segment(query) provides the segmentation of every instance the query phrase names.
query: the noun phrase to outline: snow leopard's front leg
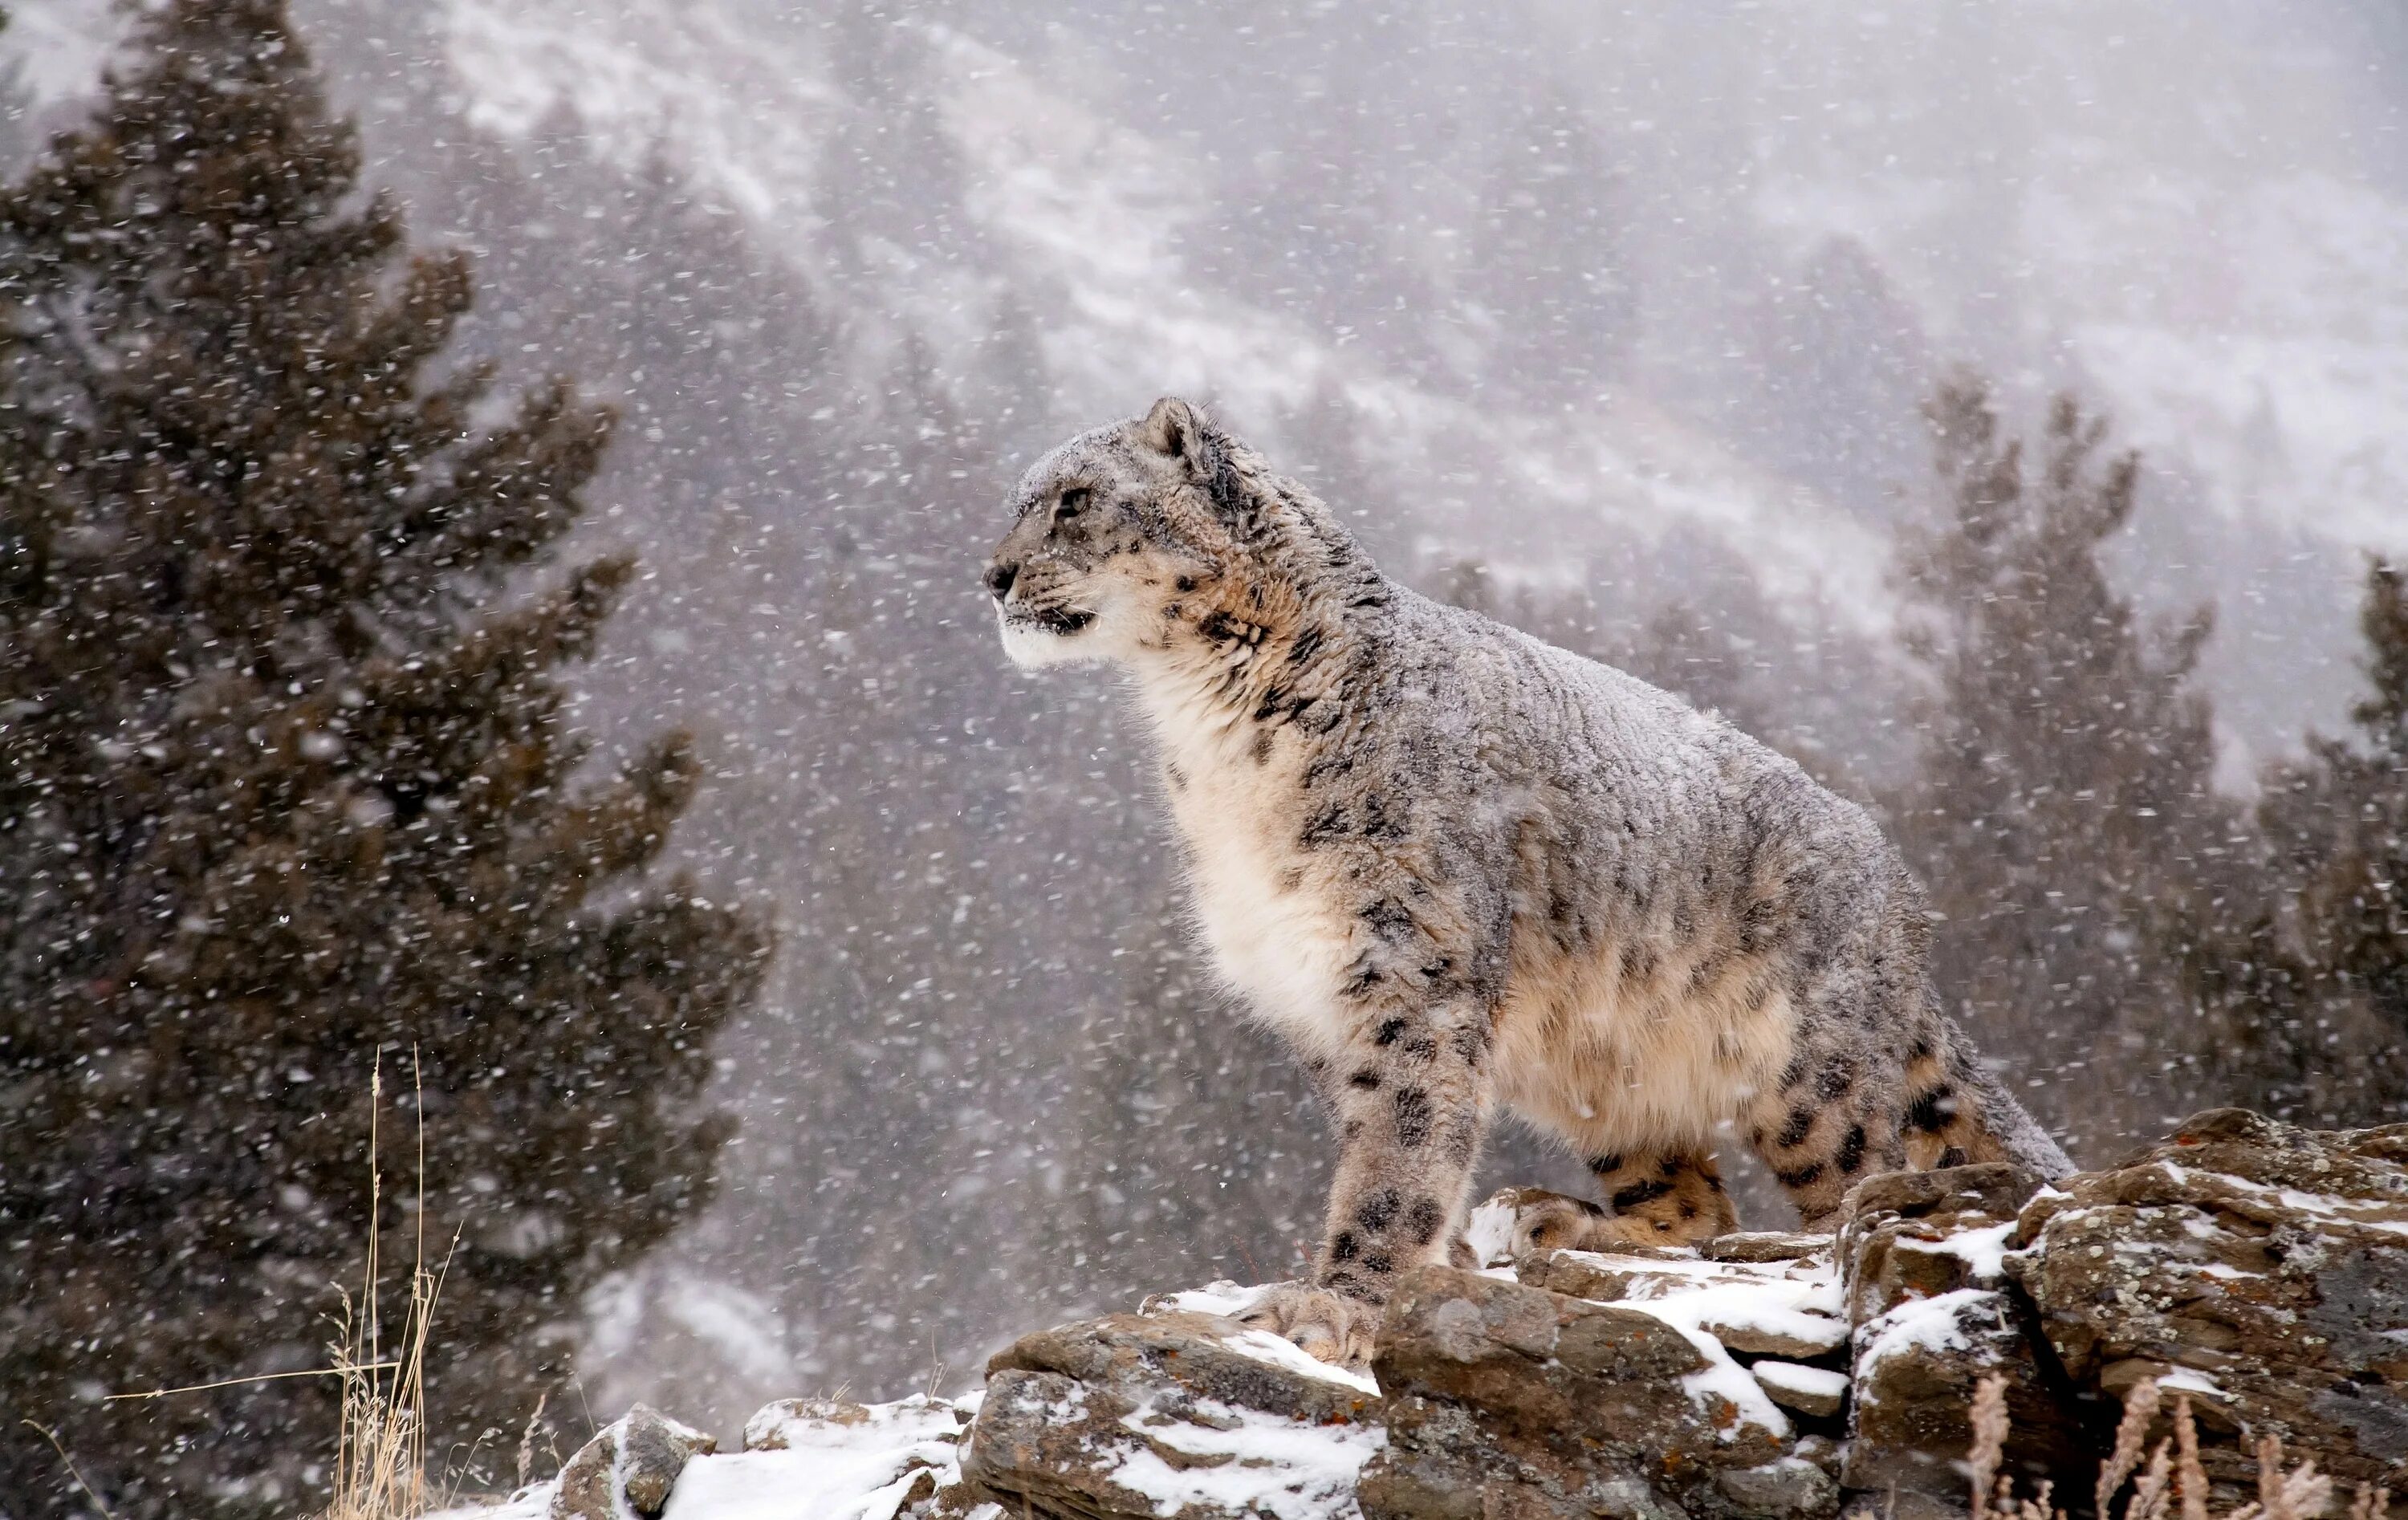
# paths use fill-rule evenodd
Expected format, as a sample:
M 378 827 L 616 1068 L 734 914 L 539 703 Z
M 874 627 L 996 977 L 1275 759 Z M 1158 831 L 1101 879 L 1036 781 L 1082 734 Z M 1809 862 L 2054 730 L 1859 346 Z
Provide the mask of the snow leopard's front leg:
M 1446 1261 L 1462 1225 L 1488 1105 L 1490 1014 L 1480 1003 L 1459 999 L 1421 1005 L 1398 998 L 1366 999 L 1318 1076 L 1340 1137 L 1340 1153 L 1320 1247 L 1309 1281 L 1283 1284 L 1265 1297 L 1244 1318 L 1283 1334 L 1323 1360 L 1353 1364 L 1367 1363 L 1381 1310 L 1399 1274 L 1418 1264 Z

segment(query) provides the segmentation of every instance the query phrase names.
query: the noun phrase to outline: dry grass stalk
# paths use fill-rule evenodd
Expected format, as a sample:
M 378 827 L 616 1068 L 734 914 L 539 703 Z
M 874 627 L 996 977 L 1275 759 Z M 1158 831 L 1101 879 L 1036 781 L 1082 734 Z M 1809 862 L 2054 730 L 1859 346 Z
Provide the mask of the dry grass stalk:
M 290 1378 L 338 1377 L 343 1388 L 333 1503 L 317 1520 L 409 1520 L 435 1508 L 436 1498 L 424 1477 L 423 1364 L 443 1272 L 426 1268 L 424 1234 L 425 1162 L 423 1081 L 418 1084 L 417 1235 L 408 1301 L 394 1356 L 385 1357 L 379 1308 L 381 1178 L 378 1144 L 381 1093 L 380 1061 L 372 1071 L 369 1126 L 370 1210 L 363 1292 L 356 1305 L 346 1293 L 337 1340 L 330 1344 L 328 1368 L 250 1375 L 178 1387 L 108 1395 L 109 1401 L 152 1399 Z
M 551 1389 L 548 1385 L 540 1392 L 537 1406 L 523 1427 L 517 1453 L 515 1487 L 524 1489 L 529 1484 L 534 1454 L 535 1437 L 548 1404 Z
M 1971 1484 L 1971 1520 L 1985 1520 L 2011 1423 L 2005 1406 L 2003 1379 L 1990 1378 L 1978 1382 L 1969 1413 L 1973 1441 L 1968 1455 Z
M 104 1520 L 114 1520 L 112 1513 L 97 1492 L 86 1479 L 54 1430 L 31 1419 L 22 1419 L 20 1423 L 35 1429 L 44 1436 L 59 1455 L 77 1484 L 90 1499 Z
M 409 1520 L 435 1508 L 436 1497 L 425 1476 L 423 1364 L 442 1276 L 426 1266 L 424 1234 L 425 1191 L 423 1090 L 420 1086 L 416 1258 L 409 1274 L 408 1299 L 394 1356 L 385 1355 L 379 1292 L 381 1268 L 377 1221 L 380 1215 L 381 1180 L 377 1143 L 382 1081 L 380 1068 L 372 1077 L 370 1126 L 370 1213 L 362 1297 L 355 1307 L 347 1296 L 339 1337 L 330 1347 L 333 1367 L 344 1385 L 333 1498 L 322 1520 Z
M 2147 1467 L 2135 1487 L 2134 1496 L 2127 1509 L 2127 1520 L 2161 1520 L 2169 1496 L 2172 1475 L 2171 1437 L 2160 1440 L 2152 1450 Z
M 2102 1469 L 2096 1492 L 2097 1520 L 2115 1520 L 2112 1503 L 2147 1454 L 2147 1460 L 2120 1520 L 2163 1520 L 2170 1498 L 2179 1495 L 2179 1520 L 2210 1520 L 2207 1498 L 2209 1484 L 2200 1458 L 2196 1426 L 2187 1394 L 2177 1393 L 2172 1421 L 2174 1433 L 2145 1449 L 2146 1435 L 2161 1402 L 2161 1387 L 2153 1380 L 2143 1380 L 2128 1393 L 2113 1452 Z M 1986 1378 L 1978 1383 L 1969 1414 L 1973 1440 L 1966 1462 L 1972 1484 L 1971 1520 L 2067 1520 L 2063 1511 L 2052 1509 L 2050 1485 L 2042 1481 L 2030 1498 L 2017 1498 L 2012 1476 L 2000 1473 L 2009 1429 L 2002 1378 Z M 2270 1434 L 2258 1444 L 2259 1496 L 2216 1520 L 2310 1520 L 2325 1512 L 2333 1498 L 2333 1482 L 2307 1458 L 2286 1474 L 2281 1441 Z M 2349 1512 L 2350 1520 L 2384 1520 L 2390 1491 L 2361 1485 Z
M 2119 1492 L 2142 1458 L 2148 1428 L 2155 1419 L 2160 1401 L 2160 1387 L 2156 1380 L 2143 1378 L 2128 1391 L 2112 1454 L 2100 1470 L 2094 1495 L 2095 1513 L 2106 1520 L 2114 1496 Z
M 2175 1437 L 2178 1446 L 2177 1474 L 2181 1497 L 2181 1520 L 2208 1520 L 2207 1495 L 2208 1485 L 2200 1458 L 2196 1427 L 2187 1394 L 2177 1394 L 2174 1419 Z

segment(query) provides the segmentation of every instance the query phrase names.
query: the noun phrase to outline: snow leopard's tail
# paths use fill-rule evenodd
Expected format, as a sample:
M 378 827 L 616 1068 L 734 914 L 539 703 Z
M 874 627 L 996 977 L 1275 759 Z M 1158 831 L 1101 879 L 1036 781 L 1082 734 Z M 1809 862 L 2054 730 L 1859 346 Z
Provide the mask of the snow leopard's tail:
M 1923 1154 L 1915 1157 L 1918 1166 L 1999 1161 L 2015 1162 L 2053 1183 L 2077 1169 L 2063 1150 L 1983 1063 L 1968 1039 L 1949 1020 L 1938 1020 L 1944 1034 L 1935 1059 L 1928 1057 L 1909 1065 L 1906 1126 L 1909 1136 L 1921 1139 Z
M 2019 1163 L 2053 1183 L 2077 1169 L 2066 1153 L 2006 1088 L 1976 1062 L 1971 1084 L 1981 1114 L 1981 1126 L 2004 1154 L 2000 1158 Z

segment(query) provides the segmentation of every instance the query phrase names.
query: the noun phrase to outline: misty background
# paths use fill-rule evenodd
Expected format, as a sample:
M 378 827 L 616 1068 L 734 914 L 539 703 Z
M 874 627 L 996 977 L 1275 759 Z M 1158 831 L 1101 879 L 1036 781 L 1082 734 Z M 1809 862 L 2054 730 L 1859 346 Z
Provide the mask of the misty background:
M 1010 480 L 1058 437 L 1176 393 L 1197 398 L 1337 506 L 1395 575 L 1616 657 L 1777 740 L 1830 782 L 1872 799 L 1906 782 L 1930 676 L 1901 639 L 1900 541 L 1937 501 L 1921 406 L 1958 366 L 1991 378 L 2012 429 L 2071 390 L 2143 455 L 2138 508 L 2108 547 L 2113 583 L 2167 625 L 2214 601 L 2196 685 L 2213 701 L 2216 780 L 2245 799 L 2264 766 L 2345 723 L 2366 550 L 2408 554 L 2408 12 L 2363 0 L 1650 4 L 774 4 L 738 0 L 300 0 L 294 14 L 418 246 L 467 250 L 479 288 L 463 343 L 520 381 L 565 372 L 624 413 L 572 553 L 632 548 L 643 568 L 597 659 L 570 677 L 606 757 L 674 723 L 697 734 L 708 777 L 670 851 L 714 895 L 760 906 L 781 942 L 758 1004 L 721 1031 L 708 1101 L 737 1117 L 713 1201 L 662 1248 L 582 1304 L 581 1395 L 601 1419 L 638 1397 L 725 1433 L 767 1397 L 966 1384 L 1008 1335 L 1217 1276 L 1289 1276 L 1318 1227 L 1323 1133 L 1300 1081 L 1185 955 L 1174 866 L 1139 735 L 1102 675 L 1022 676 L 1002 660 L 977 581 Z M 2118 1064 L 1973 1024 L 2082 1163 L 2102 1162 L 2177 1112 L 2146 1052 Z M 93 0 L 18 0 L 0 47 L 24 103 L 4 130 L 11 173 L 87 103 L 123 22 Z M 1563 1164 L 1508 1138 L 1484 1183 L 1570 1181 Z M 1785 1217 L 1757 1186 L 1750 1223 Z

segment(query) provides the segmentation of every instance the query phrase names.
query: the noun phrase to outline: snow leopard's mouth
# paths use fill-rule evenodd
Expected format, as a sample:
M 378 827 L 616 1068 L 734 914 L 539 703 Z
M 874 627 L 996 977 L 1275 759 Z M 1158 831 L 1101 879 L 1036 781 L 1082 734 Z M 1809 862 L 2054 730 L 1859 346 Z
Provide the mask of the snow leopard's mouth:
M 1060 636 L 1075 635 L 1095 622 L 1096 614 L 1091 611 L 1063 607 L 1022 608 L 1007 607 L 1002 609 L 1007 624 L 1039 630 Z

